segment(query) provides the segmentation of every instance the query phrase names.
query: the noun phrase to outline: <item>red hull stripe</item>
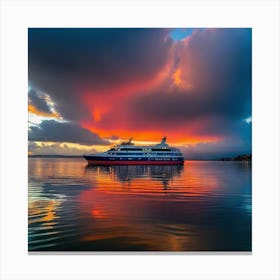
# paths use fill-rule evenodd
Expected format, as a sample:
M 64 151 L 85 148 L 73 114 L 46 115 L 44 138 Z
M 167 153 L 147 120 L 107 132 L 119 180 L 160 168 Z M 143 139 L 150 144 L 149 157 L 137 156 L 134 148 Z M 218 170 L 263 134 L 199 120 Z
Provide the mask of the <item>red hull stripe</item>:
M 97 160 L 99 161 L 93 160 L 88 160 L 88 163 L 91 165 L 175 165 L 184 164 L 184 161 L 131 161 L 133 160 L 125 161 L 103 161 Z

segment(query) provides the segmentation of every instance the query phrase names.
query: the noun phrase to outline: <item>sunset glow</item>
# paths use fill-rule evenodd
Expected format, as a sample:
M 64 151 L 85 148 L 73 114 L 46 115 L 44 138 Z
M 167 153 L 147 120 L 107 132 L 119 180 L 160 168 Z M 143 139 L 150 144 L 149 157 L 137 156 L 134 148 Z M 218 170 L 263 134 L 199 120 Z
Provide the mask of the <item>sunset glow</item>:
M 171 145 L 183 147 L 185 157 L 196 158 L 203 146 L 205 158 L 246 153 L 251 153 L 251 124 L 251 94 L 251 29 L 241 28 L 209 29 L 205 28 L 193 29 L 125 29 L 101 29 L 58 29 L 30 28 L 29 33 L 29 99 L 28 110 L 30 114 L 29 123 L 29 154 L 82 154 L 86 152 L 104 151 L 113 144 L 132 137 L 143 143 L 158 142 L 165 135 Z M 76 42 L 69 46 L 68 41 Z

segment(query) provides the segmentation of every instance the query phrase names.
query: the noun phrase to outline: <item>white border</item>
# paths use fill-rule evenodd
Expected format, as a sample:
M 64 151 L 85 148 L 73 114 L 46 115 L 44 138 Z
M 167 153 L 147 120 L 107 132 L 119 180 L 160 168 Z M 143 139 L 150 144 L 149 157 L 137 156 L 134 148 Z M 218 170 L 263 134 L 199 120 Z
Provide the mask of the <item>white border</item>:
M 150 279 L 279 279 L 279 220 L 279 95 L 279 1 L 127 1 L 17 1 L 1 1 L 1 205 L 1 253 L 0 272 L 1 279 Z M 253 188 L 253 255 L 173 255 L 169 256 L 141 255 L 40 255 L 28 255 L 27 249 L 27 84 L 27 27 L 47 27 L 193 27 L 253 27 Z

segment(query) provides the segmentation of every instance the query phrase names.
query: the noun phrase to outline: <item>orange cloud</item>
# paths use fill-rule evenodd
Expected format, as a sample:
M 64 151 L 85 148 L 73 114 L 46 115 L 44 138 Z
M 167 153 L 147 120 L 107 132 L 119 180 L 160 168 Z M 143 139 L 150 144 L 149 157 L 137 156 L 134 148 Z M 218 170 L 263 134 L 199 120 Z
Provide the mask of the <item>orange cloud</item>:
M 149 79 L 144 80 L 142 79 L 136 80 L 117 86 L 113 88 L 109 85 L 104 89 L 94 90 L 96 89 L 82 89 L 81 99 L 83 104 L 87 107 L 92 114 L 95 121 L 100 121 L 102 115 L 107 112 L 115 109 L 116 103 L 121 103 L 123 99 L 127 98 L 128 96 L 141 94 L 148 93 L 154 89 L 157 88 L 168 78 L 172 64 L 172 60 L 170 60 L 159 72 Z
M 32 113 L 39 116 L 50 117 L 54 118 L 58 118 L 61 116 L 56 112 L 48 113 L 40 111 L 34 106 L 32 104 L 28 104 L 28 112 Z
M 216 142 L 221 140 L 221 136 L 211 135 L 199 135 L 198 133 L 194 132 L 195 126 L 192 127 L 192 130 L 184 129 L 180 132 L 179 131 L 170 129 L 169 131 L 163 131 L 159 129 L 148 130 L 142 129 L 144 128 L 127 129 L 120 127 L 113 129 L 106 129 L 98 127 L 89 123 L 84 122 L 82 125 L 85 128 L 99 135 L 104 138 L 109 138 L 113 135 L 116 135 L 122 139 L 128 139 L 133 137 L 135 141 L 146 141 L 159 142 L 163 136 L 167 136 L 170 144 L 178 145 L 185 144 L 194 144 L 201 143 Z
M 188 70 L 186 65 L 182 65 L 184 66 L 180 68 L 177 68 L 175 72 L 172 75 L 173 84 L 178 88 L 182 90 L 188 90 L 193 89 L 193 81 L 191 81 L 191 72 Z
M 180 86 L 182 84 L 181 73 L 181 69 L 177 69 L 173 74 L 172 76 L 174 83 L 176 86 Z

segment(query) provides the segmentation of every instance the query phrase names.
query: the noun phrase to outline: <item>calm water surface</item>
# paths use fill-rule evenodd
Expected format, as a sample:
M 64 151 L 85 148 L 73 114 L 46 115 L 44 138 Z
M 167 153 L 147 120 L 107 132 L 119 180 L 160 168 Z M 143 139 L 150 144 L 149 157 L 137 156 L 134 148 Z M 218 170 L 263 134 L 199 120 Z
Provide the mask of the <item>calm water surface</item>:
M 246 162 L 190 161 L 185 161 L 184 166 L 126 166 L 104 167 L 86 167 L 86 162 L 79 158 L 29 158 L 29 204 L 28 233 L 29 251 L 251 251 L 251 217 L 252 213 L 251 200 L 251 164 Z

